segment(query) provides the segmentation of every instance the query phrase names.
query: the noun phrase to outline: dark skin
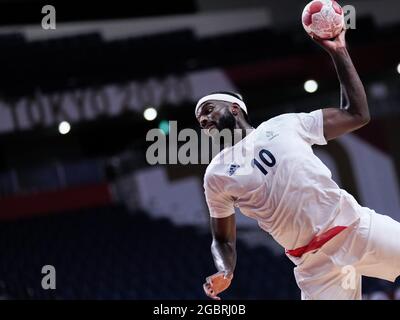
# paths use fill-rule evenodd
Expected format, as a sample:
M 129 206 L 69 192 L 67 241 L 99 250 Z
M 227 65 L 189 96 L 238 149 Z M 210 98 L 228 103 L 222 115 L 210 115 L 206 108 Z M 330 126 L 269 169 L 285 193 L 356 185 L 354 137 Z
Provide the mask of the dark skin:
M 243 115 L 243 112 L 238 104 L 220 101 L 213 100 L 209 100 L 202 104 L 199 109 L 198 113 L 196 116 L 199 123 L 202 129 L 214 129 L 221 130 L 226 128 L 228 129 L 241 129 L 244 135 L 246 130 L 252 129 L 252 126 L 248 124 Z M 229 128 L 226 124 L 222 119 L 226 114 L 227 112 L 234 117 L 233 123 L 233 127 Z
M 354 131 L 366 125 L 370 120 L 367 98 L 363 85 L 353 64 L 346 47 L 345 34 L 345 29 L 339 36 L 332 40 L 321 40 L 312 36 L 313 40 L 329 53 L 331 57 L 336 69 L 341 86 L 341 103 L 339 107 L 330 108 L 330 107 L 323 109 L 324 135 L 326 140 L 329 141 L 347 133 Z M 210 298 L 219 300 L 218 294 L 225 290 L 230 286 L 233 276 L 236 264 L 236 230 L 235 215 L 233 214 L 226 218 L 219 219 L 211 217 L 210 224 L 213 238 L 211 249 L 214 261 L 218 271 L 217 273 L 207 278 L 203 286 L 205 292 Z M 234 126 L 235 129 L 248 129 L 252 128 L 244 119 L 242 111 L 238 105 L 217 101 L 206 101 L 199 109 L 197 116 L 198 121 L 203 129 L 209 128 L 213 124 L 219 131 L 221 128 L 220 121 L 226 111 L 230 112 L 236 120 Z

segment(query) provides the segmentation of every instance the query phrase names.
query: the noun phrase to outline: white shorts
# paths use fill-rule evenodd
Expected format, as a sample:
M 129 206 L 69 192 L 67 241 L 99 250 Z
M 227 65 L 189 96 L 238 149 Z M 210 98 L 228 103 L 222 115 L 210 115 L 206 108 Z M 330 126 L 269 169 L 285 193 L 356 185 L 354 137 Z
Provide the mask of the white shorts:
M 387 216 L 379 214 L 363 206 L 360 219 L 327 243 L 315 252 L 309 252 L 300 265 L 294 269 L 295 277 L 298 285 L 302 292 L 302 300 L 347 300 L 362 299 L 361 282 L 362 276 L 374 277 L 394 282 L 400 274 L 400 223 Z

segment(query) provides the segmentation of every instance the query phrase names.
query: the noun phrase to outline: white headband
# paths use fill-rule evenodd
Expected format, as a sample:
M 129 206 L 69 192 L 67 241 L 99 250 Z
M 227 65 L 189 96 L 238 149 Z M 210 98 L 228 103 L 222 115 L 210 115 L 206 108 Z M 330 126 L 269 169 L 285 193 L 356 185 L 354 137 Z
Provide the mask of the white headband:
M 241 100 L 235 97 L 228 94 L 212 94 L 204 97 L 199 100 L 196 106 L 195 110 L 195 114 L 197 117 L 197 112 L 200 106 L 205 102 L 210 100 L 227 101 L 225 102 L 237 103 L 244 112 L 248 113 L 247 108 L 244 102 Z

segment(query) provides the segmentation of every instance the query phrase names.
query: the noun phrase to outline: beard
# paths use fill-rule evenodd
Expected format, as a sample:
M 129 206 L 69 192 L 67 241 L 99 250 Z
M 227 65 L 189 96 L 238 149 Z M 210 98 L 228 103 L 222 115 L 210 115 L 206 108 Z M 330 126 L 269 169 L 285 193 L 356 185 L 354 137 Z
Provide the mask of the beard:
M 217 144 L 221 150 L 227 147 L 231 147 L 234 143 L 234 132 L 236 124 L 236 120 L 234 116 L 227 110 L 220 116 L 219 121 L 214 122 L 215 128 L 210 130 L 207 134 L 213 138 L 213 143 Z M 230 138 L 226 137 L 226 130 L 228 130 Z M 220 138 L 224 136 L 225 138 Z
M 217 123 L 215 123 L 216 127 L 219 130 L 217 131 L 222 131 L 223 129 L 227 129 L 231 132 L 233 133 L 235 128 L 236 122 L 235 118 L 227 109 L 223 115 L 222 115 Z

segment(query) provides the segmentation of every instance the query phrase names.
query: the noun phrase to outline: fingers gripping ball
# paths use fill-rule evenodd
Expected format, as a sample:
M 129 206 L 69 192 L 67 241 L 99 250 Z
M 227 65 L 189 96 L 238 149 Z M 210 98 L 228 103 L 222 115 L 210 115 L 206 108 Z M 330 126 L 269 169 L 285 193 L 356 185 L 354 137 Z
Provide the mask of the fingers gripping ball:
M 207 278 L 206 277 L 206 282 L 204 285 L 204 290 L 206 294 L 210 297 L 214 299 L 220 299 L 217 295 L 222 292 L 226 290 L 230 285 L 231 284 L 232 276 L 226 276 L 223 272 L 219 272 Z
M 303 12 L 302 17 L 302 23 L 304 28 L 309 35 L 317 37 L 321 39 L 331 39 L 336 37 L 340 34 L 343 29 L 345 25 L 344 17 L 344 13 L 342 8 L 336 1 L 332 0 L 314 0 L 307 4 Z

